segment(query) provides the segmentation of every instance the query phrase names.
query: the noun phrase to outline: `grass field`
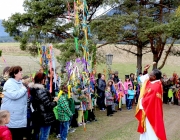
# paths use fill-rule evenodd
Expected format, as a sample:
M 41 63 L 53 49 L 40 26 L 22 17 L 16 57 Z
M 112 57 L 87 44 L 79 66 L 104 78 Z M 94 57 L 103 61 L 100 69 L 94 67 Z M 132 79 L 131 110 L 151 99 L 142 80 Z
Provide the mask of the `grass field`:
M 119 76 L 124 82 L 125 75 L 127 75 L 131 73 L 135 73 L 136 71 L 136 64 L 130 63 L 113 63 L 112 68 L 113 71 L 117 71 L 119 72 Z M 162 70 L 161 69 L 162 73 L 166 73 L 168 76 L 172 76 L 172 74 L 174 71 L 178 73 L 179 75 L 180 73 L 180 65 L 177 66 L 173 65 L 165 65 L 163 69 Z M 97 72 L 102 72 L 102 69 L 106 69 L 106 65 L 104 64 L 100 65 L 97 68 Z M 108 73 L 106 70 L 106 74 Z
M 39 58 L 35 58 L 31 57 L 29 53 L 22 51 L 19 47 L 20 43 L 0 43 L 0 48 L 3 52 L 3 56 L 0 60 L 0 73 L 6 65 L 18 65 L 18 64 L 22 65 L 24 72 L 24 73 L 28 74 L 31 72 L 37 71 L 39 68 Z M 123 51 L 119 50 L 112 45 L 109 45 L 99 49 L 97 50 L 105 54 L 110 53 L 114 55 L 113 60 L 112 71 L 117 71 L 119 72 L 119 76 L 123 81 L 124 79 L 125 75 L 136 72 L 136 56 L 133 55 Z M 174 71 L 175 71 L 180 74 L 180 57 L 173 56 L 169 56 L 167 61 L 166 64 L 162 70 L 162 72 L 168 74 L 166 75 L 171 76 Z M 147 54 L 143 56 L 143 67 L 147 64 L 151 64 L 152 62 L 152 55 L 151 53 L 147 53 Z M 102 64 L 97 66 L 97 72 L 99 72 L 103 73 L 103 69 L 105 69 L 106 71 L 106 76 L 108 73 L 105 64 Z M 132 51 L 136 51 L 134 47 L 132 46 L 128 46 L 120 45 L 120 47 L 128 49 L 130 47 Z M 59 51 L 55 49 L 55 56 L 59 55 Z M 3 59 L 5 59 L 7 63 L 4 63 Z M 158 63 L 161 64 L 162 60 Z M 161 57 L 164 58 L 164 55 Z M 55 64 L 58 65 L 60 64 Z
M 18 43 L 0 43 L 0 47 L 7 47 L 11 46 L 15 47 L 19 47 L 20 43 L 16 42 Z

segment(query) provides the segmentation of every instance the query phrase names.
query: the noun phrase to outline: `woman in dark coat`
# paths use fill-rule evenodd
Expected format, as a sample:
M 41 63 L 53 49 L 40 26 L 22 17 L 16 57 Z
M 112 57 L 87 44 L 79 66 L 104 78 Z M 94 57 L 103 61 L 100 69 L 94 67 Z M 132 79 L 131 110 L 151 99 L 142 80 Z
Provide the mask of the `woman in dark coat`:
M 38 139 L 43 140 L 48 140 L 49 135 L 50 131 L 51 125 L 56 119 L 54 114 L 53 109 L 57 104 L 57 102 L 58 98 L 55 98 L 54 101 L 51 99 L 51 96 L 48 90 L 44 88 L 45 81 L 45 77 L 46 77 L 44 73 L 40 73 L 40 72 L 36 74 L 34 78 L 34 83 L 30 83 L 29 85 L 31 97 L 33 110 L 34 110 L 32 115 L 33 119 L 34 133 L 33 138 L 34 140 Z M 39 132 L 40 134 L 40 139 L 39 136 Z
M 105 102 L 104 104 L 105 96 L 105 87 L 106 89 L 105 75 L 102 74 L 100 79 L 98 81 L 98 95 L 97 102 L 99 107 L 101 111 L 104 111 L 105 109 Z

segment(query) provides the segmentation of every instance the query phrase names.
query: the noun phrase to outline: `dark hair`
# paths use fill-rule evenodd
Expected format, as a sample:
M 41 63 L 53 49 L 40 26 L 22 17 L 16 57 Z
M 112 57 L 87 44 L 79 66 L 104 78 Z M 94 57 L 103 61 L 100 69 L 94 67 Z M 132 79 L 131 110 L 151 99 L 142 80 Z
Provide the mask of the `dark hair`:
M 160 70 L 156 69 L 155 70 L 154 68 L 153 73 L 156 78 L 156 80 L 160 80 L 162 78 L 162 74 Z
M 110 83 L 110 81 L 113 86 L 113 80 L 109 80 L 108 83 L 108 87 Z
M 135 76 L 134 75 L 133 73 L 130 73 L 130 77 L 131 75 Z
M 40 72 L 36 73 L 36 74 L 34 78 L 34 83 L 41 83 L 43 79 L 44 80 L 46 77 L 47 76 L 43 73 Z
M 14 78 L 15 78 L 15 74 L 19 73 L 19 71 L 22 71 L 22 67 L 18 66 L 12 66 L 9 70 L 9 77 Z
M 65 93 L 68 93 L 68 88 L 66 84 L 62 84 L 64 85 L 61 85 L 60 89 Z
M 51 71 L 54 71 L 54 68 L 51 68 Z M 50 74 L 50 68 L 48 71 L 48 74 Z
M 98 79 L 101 78 L 101 73 L 98 73 Z
M 139 74 L 140 75 L 142 75 L 141 71 Z
M 128 84 L 128 87 L 132 87 L 132 85 L 130 84 Z
M 8 66 L 4 68 L 3 71 L 3 75 L 7 72 L 9 72 L 10 67 Z
M 126 77 L 125 81 L 127 81 L 127 78 L 130 82 L 130 78 L 128 77 Z

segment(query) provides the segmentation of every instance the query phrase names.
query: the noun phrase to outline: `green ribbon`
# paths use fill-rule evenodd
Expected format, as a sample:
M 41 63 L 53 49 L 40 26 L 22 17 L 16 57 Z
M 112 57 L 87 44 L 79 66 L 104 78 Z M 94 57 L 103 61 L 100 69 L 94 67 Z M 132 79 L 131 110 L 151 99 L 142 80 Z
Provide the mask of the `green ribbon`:
M 40 57 L 40 51 L 41 47 L 40 49 L 40 43 L 38 42 L 36 42 L 36 45 L 38 49 L 38 57 Z
M 75 40 L 75 44 L 76 52 L 79 52 L 78 42 L 78 38 L 76 37 L 73 39 Z

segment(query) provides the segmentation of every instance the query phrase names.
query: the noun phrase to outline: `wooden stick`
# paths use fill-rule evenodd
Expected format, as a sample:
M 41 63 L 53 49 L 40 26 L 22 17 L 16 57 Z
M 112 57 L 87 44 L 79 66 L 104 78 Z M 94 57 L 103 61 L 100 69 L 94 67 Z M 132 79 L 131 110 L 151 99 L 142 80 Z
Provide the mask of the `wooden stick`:
M 82 120 L 83 118 L 83 123 L 84 131 L 86 131 L 86 128 L 84 118 L 84 113 L 82 103 L 81 101 L 82 110 L 83 116 Z

